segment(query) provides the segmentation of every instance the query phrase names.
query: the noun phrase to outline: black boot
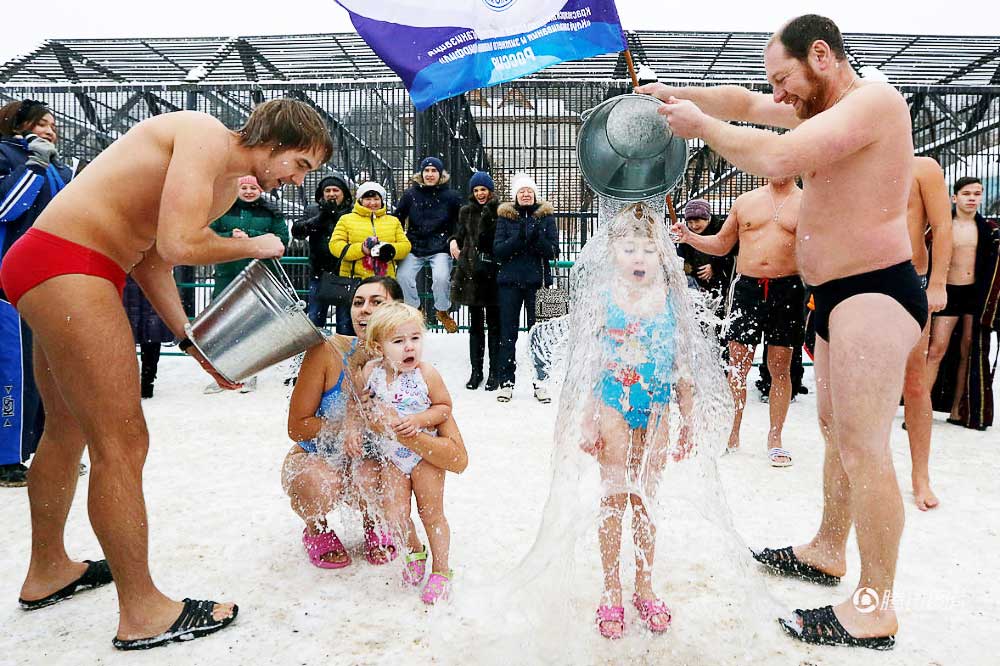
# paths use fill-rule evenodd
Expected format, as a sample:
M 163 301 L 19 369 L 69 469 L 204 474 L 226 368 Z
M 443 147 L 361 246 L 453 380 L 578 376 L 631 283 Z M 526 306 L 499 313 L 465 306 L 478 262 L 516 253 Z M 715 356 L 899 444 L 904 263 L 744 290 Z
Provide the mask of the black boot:
M 495 373 L 491 370 L 486 381 L 485 388 L 486 391 L 496 391 L 499 387 L 499 381 Z
M 473 368 L 472 373 L 469 380 L 466 384 L 466 388 L 470 390 L 476 390 L 482 382 L 484 377 L 481 367 L 479 368 Z
M 146 399 L 153 397 L 153 386 L 156 378 L 159 358 L 160 354 L 160 343 L 144 343 L 140 345 L 141 355 L 141 368 L 140 372 L 141 388 L 141 398 Z

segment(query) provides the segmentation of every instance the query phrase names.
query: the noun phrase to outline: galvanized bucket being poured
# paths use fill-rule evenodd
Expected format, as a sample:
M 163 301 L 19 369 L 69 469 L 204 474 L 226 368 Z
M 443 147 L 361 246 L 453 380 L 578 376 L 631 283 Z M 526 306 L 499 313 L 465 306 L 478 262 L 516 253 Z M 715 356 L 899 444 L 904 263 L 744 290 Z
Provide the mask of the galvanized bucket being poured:
M 665 194 L 673 189 L 683 177 L 686 168 L 688 155 L 686 141 L 673 135 L 664 117 L 656 112 L 664 103 L 651 95 L 627 94 L 609 99 L 581 115 L 583 124 L 578 134 L 577 151 L 579 166 L 586 182 L 599 195 L 625 201 L 638 201 Z
M 253 260 L 186 328 L 188 336 L 200 352 L 225 379 L 236 382 L 252 376 L 264 369 L 289 358 L 324 341 L 324 337 L 309 320 L 305 312 L 305 303 L 299 300 L 293 285 L 277 260 L 272 260 L 274 271 L 268 270 L 260 260 Z

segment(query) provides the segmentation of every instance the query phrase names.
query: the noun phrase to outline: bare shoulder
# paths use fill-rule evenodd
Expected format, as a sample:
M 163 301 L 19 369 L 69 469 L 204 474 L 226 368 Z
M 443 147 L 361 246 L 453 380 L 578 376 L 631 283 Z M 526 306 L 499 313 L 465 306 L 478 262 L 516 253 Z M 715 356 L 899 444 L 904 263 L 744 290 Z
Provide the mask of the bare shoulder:
M 176 145 L 179 141 L 185 144 L 207 149 L 217 150 L 223 153 L 228 143 L 231 131 L 217 119 L 205 113 L 193 111 L 178 111 L 150 118 L 137 125 L 134 129 L 152 132 Z
M 876 81 L 860 82 L 854 94 L 849 95 L 843 100 L 853 105 L 863 105 L 869 107 L 875 107 L 886 111 L 893 110 L 906 112 L 907 117 L 909 117 L 909 110 L 905 99 L 899 91 L 889 83 Z
M 420 362 L 419 368 L 426 382 L 439 382 L 443 383 L 443 380 L 440 374 L 434 366 L 426 362 Z
M 766 185 L 748 191 L 740 195 L 734 200 L 731 211 L 734 212 L 738 212 L 738 209 L 752 204 L 755 200 L 763 195 L 764 190 L 767 186 Z
M 932 178 L 943 178 L 944 175 L 943 170 L 937 161 L 931 157 L 921 156 L 917 156 L 914 160 L 914 173 L 915 179 L 919 182 Z

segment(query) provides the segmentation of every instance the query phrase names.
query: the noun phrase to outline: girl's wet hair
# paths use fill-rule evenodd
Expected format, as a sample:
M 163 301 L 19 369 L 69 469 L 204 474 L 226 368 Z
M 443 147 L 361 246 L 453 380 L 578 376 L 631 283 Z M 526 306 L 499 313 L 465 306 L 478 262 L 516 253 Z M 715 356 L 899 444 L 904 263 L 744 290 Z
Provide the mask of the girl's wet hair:
M 426 330 L 423 314 L 417 309 L 402 302 L 390 302 L 382 305 L 375 309 L 368 321 L 366 339 L 365 343 L 371 353 L 377 352 L 376 345 L 392 335 L 401 327 L 407 324 L 416 323 L 422 332 Z
M 637 202 L 628 205 L 617 214 L 611 221 L 608 228 L 608 235 L 610 239 L 624 238 L 630 236 L 640 236 L 646 238 L 653 239 L 655 235 L 655 225 L 663 222 L 662 216 L 648 205 L 642 202 Z

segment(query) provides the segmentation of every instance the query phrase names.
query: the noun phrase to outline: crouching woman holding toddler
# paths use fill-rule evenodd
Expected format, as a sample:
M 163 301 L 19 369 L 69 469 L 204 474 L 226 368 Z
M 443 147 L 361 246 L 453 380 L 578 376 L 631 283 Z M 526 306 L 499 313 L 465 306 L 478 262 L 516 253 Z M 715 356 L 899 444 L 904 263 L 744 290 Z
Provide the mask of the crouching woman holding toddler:
M 351 310 L 352 322 L 360 337 L 335 336 L 306 352 L 291 399 L 288 421 L 289 436 L 297 442 L 286 457 L 282 470 L 282 485 L 291 500 L 292 509 L 304 520 L 303 542 L 311 563 L 321 568 L 335 569 L 349 566 L 351 559 L 345 547 L 327 522 L 326 516 L 345 496 L 354 484 L 372 491 L 363 493 L 381 514 L 383 494 L 378 489 L 378 462 L 359 457 L 352 462 L 344 450 L 343 439 L 348 439 L 346 418 L 353 391 L 349 368 L 363 367 L 368 359 L 363 342 L 369 318 L 379 306 L 403 298 L 399 285 L 391 277 L 372 277 L 363 281 L 355 294 Z M 457 425 L 451 416 L 438 426 L 438 435 L 421 432 L 411 435 L 397 435 L 398 440 L 440 469 L 461 473 L 467 465 L 467 454 Z M 395 546 L 391 539 L 369 538 L 376 533 L 374 520 L 367 513 L 368 505 L 362 500 L 366 537 L 366 558 L 373 564 L 385 564 L 395 557 Z

